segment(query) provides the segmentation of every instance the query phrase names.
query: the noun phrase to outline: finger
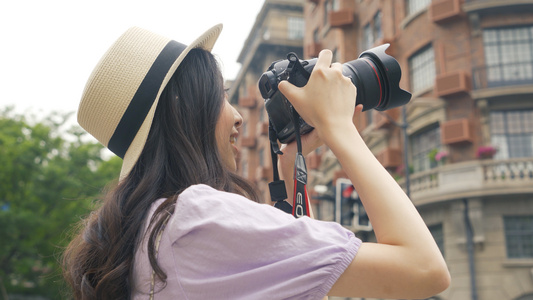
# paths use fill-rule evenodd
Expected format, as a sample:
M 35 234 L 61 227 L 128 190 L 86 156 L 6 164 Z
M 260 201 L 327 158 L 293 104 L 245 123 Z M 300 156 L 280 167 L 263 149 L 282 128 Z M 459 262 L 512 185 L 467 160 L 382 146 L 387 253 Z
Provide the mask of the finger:
M 317 67 L 327 68 L 331 65 L 332 57 L 332 53 L 330 50 L 326 49 L 323 49 L 319 54 L 317 61 L 315 65 L 315 69 Z
M 353 123 L 357 126 L 357 120 L 359 120 L 360 119 L 362 114 L 363 106 L 362 104 L 358 104 L 360 105 L 356 105 L 354 112 L 353 119 L 352 118 Z
M 306 155 L 310 153 L 322 145 L 323 145 L 323 141 L 320 138 L 318 134 L 317 130 L 312 130 L 312 131 L 302 136 L 302 152 L 305 156 Z
M 296 98 L 296 95 L 300 92 L 300 88 L 297 87 L 287 81 L 282 81 L 278 84 L 278 88 L 281 93 L 286 97 L 290 99 Z
M 331 64 L 331 68 L 334 69 L 342 71 L 342 64 L 341 64 L 337 62 Z
M 312 131 L 306 134 L 301 136 L 302 148 L 302 154 L 307 155 L 318 148 L 324 144 L 320 138 L 316 130 L 312 130 Z M 297 146 L 296 141 L 293 141 L 288 144 L 283 144 L 281 147 L 281 151 L 291 157 L 295 155 L 297 151 Z

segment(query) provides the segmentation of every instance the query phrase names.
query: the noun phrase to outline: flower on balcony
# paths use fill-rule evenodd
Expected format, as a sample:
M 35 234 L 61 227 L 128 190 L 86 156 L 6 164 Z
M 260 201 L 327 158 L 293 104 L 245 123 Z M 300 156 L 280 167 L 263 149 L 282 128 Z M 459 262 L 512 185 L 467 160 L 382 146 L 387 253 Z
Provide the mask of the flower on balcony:
M 439 162 L 444 163 L 449 155 L 450 154 L 446 151 L 443 150 L 436 153 L 435 157 L 435 161 Z
M 496 153 L 498 152 L 498 148 L 493 146 L 489 146 L 491 145 L 487 146 L 482 146 L 478 147 L 477 151 L 476 156 L 478 159 L 489 159 L 493 158 Z

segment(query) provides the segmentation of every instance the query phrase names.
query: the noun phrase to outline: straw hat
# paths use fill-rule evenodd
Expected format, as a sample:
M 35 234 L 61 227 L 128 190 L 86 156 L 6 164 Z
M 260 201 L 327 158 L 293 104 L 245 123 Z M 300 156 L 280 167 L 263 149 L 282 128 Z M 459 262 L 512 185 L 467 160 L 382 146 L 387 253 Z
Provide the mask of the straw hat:
M 222 23 L 209 29 L 188 46 L 138 27 L 130 28 L 116 41 L 104 55 L 93 71 L 85 87 L 78 111 L 78 122 L 89 133 L 123 160 L 120 179 L 124 178 L 132 169 L 144 148 L 158 102 L 163 89 L 184 58 L 191 49 L 199 47 L 211 51 L 222 29 Z

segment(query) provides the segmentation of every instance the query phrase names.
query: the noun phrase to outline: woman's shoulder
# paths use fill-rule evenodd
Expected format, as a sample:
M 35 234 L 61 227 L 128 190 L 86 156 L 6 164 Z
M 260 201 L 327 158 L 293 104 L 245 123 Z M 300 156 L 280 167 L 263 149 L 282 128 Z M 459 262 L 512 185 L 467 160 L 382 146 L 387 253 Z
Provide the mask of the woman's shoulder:
M 289 216 L 270 205 L 257 203 L 239 194 L 218 190 L 210 186 L 203 184 L 199 184 L 190 186 L 180 194 L 177 200 L 174 213 L 178 215 L 187 210 L 187 214 L 194 213 L 202 215 L 221 215 L 221 217 L 231 215 L 245 216 L 251 213 L 261 212 L 261 214 L 275 214 L 283 218 Z
M 205 208 L 213 205 L 218 207 L 222 206 L 226 206 L 237 203 L 243 203 L 243 205 L 251 204 L 253 206 L 258 204 L 239 194 L 232 193 L 218 190 L 208 185 L 202 184 L 196 184 L 198 185 L 193 185 L 184 190 L 179 196 L 177 200 L 176 207 L 190 206 L 192 207 Z
M 218 190 L 206 185 L 201 184 L 191 186 L 182 192 L 177 199 L 173 214 L 169 221 L 170 225 L 186 231 L 195 228 L 202 228 L 211 227 L 215 228 L 226 227 L 241 226 L 260 227 L 273 222 L 278 223 L 284 223 L 296 220 L 291 215 L 287 214 L 272 206 L 267 204 L 259 204 L 241 195 L 233 193 Z
M 237 196 L 242 197 L 240 195 L 223 191 L 218 190 L 208 185 L 204 184 L 195 184 L 197 185 L 192 185 L 187 188 L 180 194 L 179 198 L 181 199 L 185 198 L 204 197 L 211 198 L 212 196 L 221 197 L 233 197 Z

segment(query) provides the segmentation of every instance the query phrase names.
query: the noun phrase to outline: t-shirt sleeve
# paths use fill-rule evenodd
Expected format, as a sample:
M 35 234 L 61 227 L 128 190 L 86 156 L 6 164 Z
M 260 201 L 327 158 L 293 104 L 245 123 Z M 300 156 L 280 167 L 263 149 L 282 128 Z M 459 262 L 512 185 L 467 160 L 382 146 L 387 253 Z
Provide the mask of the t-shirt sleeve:
M 305 217 L 297 219 L 269 205 L 256 203 L 236 194 L 221 192 L 204 185 L 197 185 L 186 190 L 178 198 L 175 210 L 165 230 L 169 237 L 175 264 L 175 273 L 170 276 L 176 276 L 185 295 L 190 299 L 322 299 L 354 258 L 361 243 L 352 233 L 336 223 L 316 220 Z

